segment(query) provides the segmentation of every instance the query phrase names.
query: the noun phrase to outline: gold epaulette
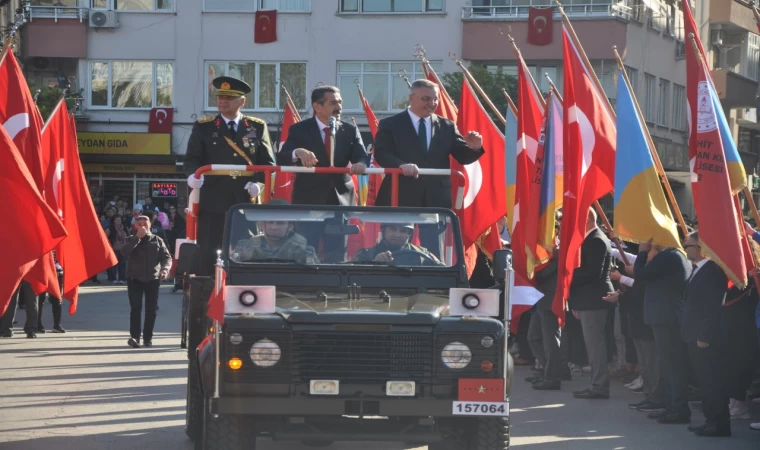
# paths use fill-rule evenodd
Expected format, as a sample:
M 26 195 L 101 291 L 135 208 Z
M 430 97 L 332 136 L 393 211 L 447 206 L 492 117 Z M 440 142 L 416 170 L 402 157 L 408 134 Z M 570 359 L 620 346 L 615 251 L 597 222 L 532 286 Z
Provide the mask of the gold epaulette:
M 207 123 L 212 121 L 216 118 L 213 116 L 207 116 L 203 118 L 197 120 L 197 123 Z
M 260 123 L 258 124 L 266 125 L 266 122 L 263 120 L 259 118 L 251 116 L 244 116 L 244 119 L 246 119 L 255 123 Z

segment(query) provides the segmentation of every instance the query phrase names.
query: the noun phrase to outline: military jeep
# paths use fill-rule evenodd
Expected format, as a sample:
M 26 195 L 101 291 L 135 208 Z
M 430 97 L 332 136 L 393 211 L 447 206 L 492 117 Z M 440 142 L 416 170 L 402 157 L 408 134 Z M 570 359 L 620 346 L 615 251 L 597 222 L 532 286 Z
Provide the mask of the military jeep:
M 255 449 L 257 437 L 323 446 L 335 441 L 397 441 L 413 445 L 428 445 L 430 450 L 503 450 L 509 447 L 509 397 L 513 364 L 506 349 L 507 333 L 504 316 L 509 300 L 503 289 L 469 289 L 458 220 L 451 210 L 370 207 L 237 205 L 227 213 L 224 246 L 217 264 L 216 280 L 196 278 L 191 285 L 188 325 L 190 335 L 186 430 L 198 449 Z M 386 227 L 409 229 L 409 245 L 390 250 L 391 258 L 356 259 L 357 252 L 383 241 Z M 224 322 L 213 322 L 205 316 L 208 297 L 217 290 L 224 302 Z M 440 248 L 422 252 L 419 235 L 436 236 Z M 278 238 L 298 242 L 296 251 L 277 252 Z M 286 224 L 286 235 L 267 235 L 267 224 Z M 298 236 L 315 234 L 322 234 L 315 249 Z M 337 260 L 322 261 L 327 254 L 343 256 Z M 298 249 L 311 256 L 304 260 Z

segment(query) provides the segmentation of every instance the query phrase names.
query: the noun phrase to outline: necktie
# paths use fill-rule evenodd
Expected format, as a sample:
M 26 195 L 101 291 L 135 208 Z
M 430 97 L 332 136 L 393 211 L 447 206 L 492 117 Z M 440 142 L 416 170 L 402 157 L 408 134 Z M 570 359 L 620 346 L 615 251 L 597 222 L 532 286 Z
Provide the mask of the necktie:
M 425 119 L 420 119 L 418 127 L 418 138 L 423 149 L 427 152 L 428 150 L 427 134 L 426 127 Z
M 331 134 L 330 127 L 324 127 L 323 130 L 325 135 L 324 142 L 325 147 L 328 159 L 328 164 L 330 160 L 331 146 Z
M 231 120 L 228 122 L 228 126 L 231 134 L 234 135 L 236 134 L 235 127 L 235 121 Z

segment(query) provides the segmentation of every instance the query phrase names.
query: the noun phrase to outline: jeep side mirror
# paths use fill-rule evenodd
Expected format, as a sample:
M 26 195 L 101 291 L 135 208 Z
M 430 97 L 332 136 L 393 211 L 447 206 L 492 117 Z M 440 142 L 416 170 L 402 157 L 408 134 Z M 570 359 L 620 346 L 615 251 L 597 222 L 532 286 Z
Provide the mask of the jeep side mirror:
M 504 282 L 505 278 L 505 272 L 507 268 L 512 262 L 512 251 L 507 249 L 502 249 L 494 251 L 493 260 L 493 276 L 496 281 Z
M 182 243 L 179 250 L 179 256 L 176 274 L 180 275 L 186 273 L 192 273 L 195 267 L 196 259 L 196 253 L 199 247 L 196 243 Z

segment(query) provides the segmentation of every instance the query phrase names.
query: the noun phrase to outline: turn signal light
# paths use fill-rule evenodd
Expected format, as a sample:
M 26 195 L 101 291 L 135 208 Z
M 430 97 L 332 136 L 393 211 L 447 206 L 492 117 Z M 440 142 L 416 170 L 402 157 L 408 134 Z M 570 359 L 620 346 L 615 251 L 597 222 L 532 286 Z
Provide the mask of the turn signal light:
M 238 358 L 231 358 L 228 362 L 228 367 L 233 370 L 239 370 L 242 366 L 242 360 Z
M 492 372 L 493 368 L 493 364 L 491 361 L 485 360 L 483 361 L 482 361 L 480 365 L 482 372 L 487 373 L 488 373 Z

